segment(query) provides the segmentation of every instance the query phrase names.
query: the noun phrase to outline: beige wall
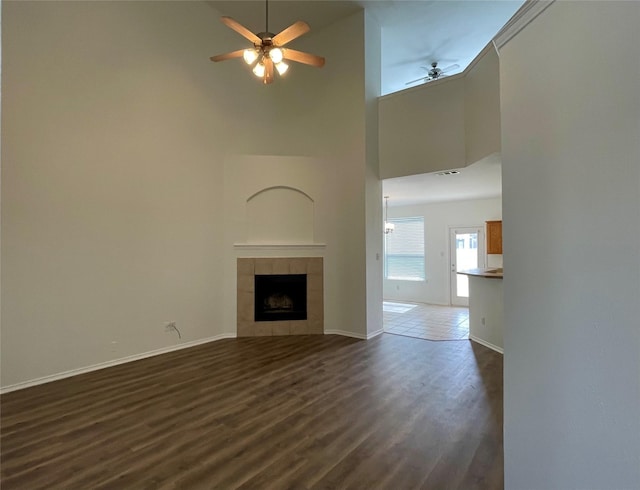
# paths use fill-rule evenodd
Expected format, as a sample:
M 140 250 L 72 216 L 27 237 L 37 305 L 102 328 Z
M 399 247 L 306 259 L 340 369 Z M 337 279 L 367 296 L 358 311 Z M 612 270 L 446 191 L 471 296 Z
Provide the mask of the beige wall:
M 382 97 L 379 101 L 379 123 L 380 173 L 382 179 L 433 172 L 465 166 L 464 85 L 464 79 L 461 75 L 446 79 L 438 80 L 422 86 Z
M 238 36 L 216 21 L 220 14 L 204 2 L 4 2 L 2 70 L 2 387 L 176 345 L 176 334 L 164 332 L 164 322 L 176 321 L 184 343 L 236 332 L 225 313 L 225 264 L 234 259 L 225 234 L 225 166 L 235 154 L 318 157 L 327 186 L 320 192 L 332 194 L 319 220 L 327 247 L 328 315 L 339 330 L 366 333 L 365 268 L 359 261 L 365 247 L 364 206 L 365 133 L 363 68 L 354 67 L 353 60 L 362 60 L 363 41 L 352 40 L 353 31 L 362 34 L 363 17 L 361 13 L 300 39 L 297 47 L 328 57 L 323 71 L 300 65 L 292 66 L 287 78 L 265 88 L 238 62 L 210 63 L 208 56 L 238 48 Z
M 212 211 L 220 206 L 220 149 L 211 136 L 224 127 L 216 106 L 222 91 L 211 86 L 209 67 L 198 62 L 221 39 L 206 24 L 211 11 L 202 5 L 90 2 L 3 2 L 2 263 L 2 386 L 163 347 L 176 340 L 162 329 L 164 322 L 176 320 L 184 338 L 190 340 L 221 334 L 219 288 L 210 281 L 219 267 L 219 257 L 208 253 L 221 245 Z
M 500 151 L 499 59 L 491 43 L 478 56 L 463 74 L 447 77 L 413 88 L 383 97 L 379 101 L 379 120 L 380 174 L 382 179 L 427 173 L 464 167 Z
M 465 93 L 464 97 L 465 119 L 465 153 L 466 165 L 474 163 L 489 155 L 500 151 L 500 99 L 499 76 L 499 58 L 495 49 L 491 43 L 465 75 Z

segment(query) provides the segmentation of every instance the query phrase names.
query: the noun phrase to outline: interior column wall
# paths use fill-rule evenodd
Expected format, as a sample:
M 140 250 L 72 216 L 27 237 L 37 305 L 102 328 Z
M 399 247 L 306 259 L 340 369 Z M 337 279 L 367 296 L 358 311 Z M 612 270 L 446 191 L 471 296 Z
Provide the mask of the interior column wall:
M 364 77 L 365 85 L 366 166 L 365 170 L 366 218 L 366 240 L 367 334 L 369 336 L 382 332 L 383 326 L 382 301 L 383 253 L 382 204 L 382 185 L 379 173 L 379 149 L 378 100 L 381 90 L 381 29 L 372 14 L 365 14 L 365 73 Z
M 640 288 L 640 95 L 637 84 L 640 79 L 640 5 L 636 2 L 555 2 L 506 44 L 500 51 L 504 226 L 503 231 L 505 275 L 504 280 L 505 327 L 504 383 L 505 487 L 512 489 L 549 488 L 640 488 L 640 418 L 637 411 L 640 404 L 640 331 L 638 327 Z M 544 65 L 544 71 L 531 70 Z

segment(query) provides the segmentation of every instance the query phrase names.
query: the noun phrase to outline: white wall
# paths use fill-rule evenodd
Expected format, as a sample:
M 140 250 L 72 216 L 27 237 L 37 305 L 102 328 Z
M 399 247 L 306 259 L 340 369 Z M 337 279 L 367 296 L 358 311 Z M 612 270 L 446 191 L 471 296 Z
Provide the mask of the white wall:
M 469 338 L 502 353 L 504 348 L 504 319 L 503 280 L 498 278 L 488 278 L 476 276 L 469 276 Z
M 204 2 L 3 2 L 2 225 L 2 387 L 175 345 L 179 339 L 164 331 L 164 321 L 176 321 L 184 343 L 235 332 L 235 325 L 225 313 L 226 266 L 236 258 L 225 234 L 225 165 L 242 155 L 294 157 L 306 164 L 306 158 L 318 158 L 325 185 L 321 190 L 322 214 L 316 226 L 327 245 L 327 316 L 337 329 L 366 333 L 364 205 L 365 123 L 363 16 L 362 12 L 296 41 L 297 47 L 328 57 L 323 70 L 294 64 L 287 76 L 270 86 L 260 85 L 238 60 L 214 64 L 207 57 L 238 48 L 238 36 L 218 22 L 219 13 Z M 307 177 L 302 175 L 292 186 L 298 188 Z M 275 160 L 274 169 L 290 164 Z M 282 179 L 273 186 L 292 182 Z
M 436 203 L 413 206 L 390 207 L 388 211 L 389 217 L 410 217 L 423 216 L 425 229 L 425 255 L 426 281 L 402 281 L 385 279 L 383 295 L 386 300 L 412 301 L 444 305 L 450 304 L 449 249 L 449 227 L 476 226 L 485 227 L 485 221 L 501 219 L 502 215 L 502 198 L 487 199 Z
M 500 51 L 503 167 L 504 233 L 505 364 L 504 369 L 505 487 L 511 489 L 549 488 L 640 489 L 640 163 L 640 4 L 636 2 L 555 2 Z

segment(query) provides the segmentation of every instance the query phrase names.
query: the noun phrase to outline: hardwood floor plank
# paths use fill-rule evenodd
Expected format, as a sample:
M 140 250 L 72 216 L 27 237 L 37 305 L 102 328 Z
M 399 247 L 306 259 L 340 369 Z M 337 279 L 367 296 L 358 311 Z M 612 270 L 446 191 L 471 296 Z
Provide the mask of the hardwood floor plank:
M 224 340 L 1 395 L 1 485 L 3 489 L 76 489 L 121 488 L 196 489 L 303 489 L 340 488 L 396 489 L 427 488 L 500 489 L 503 485 L 502 422 L 502 356 L 473 342 L 435 342 L 385 334 L 369 341 L 333 336 L 256 337 Z

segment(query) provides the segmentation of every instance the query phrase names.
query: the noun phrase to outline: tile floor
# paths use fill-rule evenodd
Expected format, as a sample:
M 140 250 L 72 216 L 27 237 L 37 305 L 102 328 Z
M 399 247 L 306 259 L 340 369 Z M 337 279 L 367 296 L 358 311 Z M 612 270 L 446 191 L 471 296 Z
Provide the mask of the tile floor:
M 467 307 L 458 307 L 444 306 L 416 303 L 383 301 L 383 317 L 384 331 L 388 333 L 431 340 L 458 340 L 469 339 L 469 313 Z

